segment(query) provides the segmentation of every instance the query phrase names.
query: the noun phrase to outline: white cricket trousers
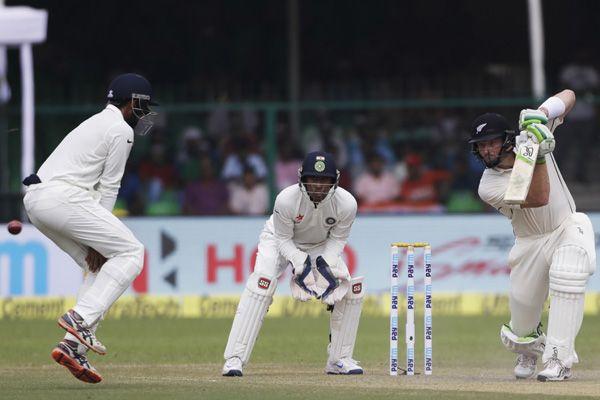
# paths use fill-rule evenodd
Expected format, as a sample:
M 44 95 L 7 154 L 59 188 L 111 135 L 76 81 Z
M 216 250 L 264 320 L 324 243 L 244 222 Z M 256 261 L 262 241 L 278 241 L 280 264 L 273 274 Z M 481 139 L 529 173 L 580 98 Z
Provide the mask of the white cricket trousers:
M 595 270 L 595 253 L 594 232 L 590 220 L 584 213 L 574 213 L 567 218 L 556 230 L 548 234 L 524 237 L 517 237 L 515 244 L 510 253 L 508 262 L 511 269 L 510 278 L 510 297 L 511 327 L 518 336 L 525 336 L 534 331 L 540 321 L 544 303 L 548 297 L 549 292 L 551 269 L 556 261 L 555 253 L 559 249 L 570 246 L 580 248 L 588 254 L 584 265 L 574 265 L 570 269 L 592 275 Z M 573 258 L 572 262 L 576 263 L 577 259 Z
M 87 273 L 79 293 L 74 310 L 80 314 L 89 327 L 94 327 L 112 305 L 122 294 L 141 271 L 143 265 L 144 247 L 118 218 L 99 204 L 99 199 L 89 191 L 64 182 L 52 181 L 29 186 L 23 200 L 25 208 L 30 220 L 39 230 L 72 258 Z M 107 259 L 100 271 L 94 274 L 90 273 L 85 259 L 89 248 L 93 248 Z

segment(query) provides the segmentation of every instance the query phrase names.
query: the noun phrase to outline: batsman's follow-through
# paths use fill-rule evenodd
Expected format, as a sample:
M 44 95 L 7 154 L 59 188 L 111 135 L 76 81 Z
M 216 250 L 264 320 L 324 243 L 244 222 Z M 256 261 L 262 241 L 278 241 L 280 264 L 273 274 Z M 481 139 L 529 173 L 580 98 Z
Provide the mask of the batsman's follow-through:
M 391 264 L 390 275 L 391 279 L 390 336 L 390 354 L 389 373 L 393 376 L 398 375 L 398 314 L 399 292 L 399 256 L 402 249 L 406 248 L 407 258 L 406 309 L 405 341 L 406 345 L 406 375 L 415 375 L 415 356 L 414 352 L 415 340 L 415 319 L 414 315 L 415 307 L 415 282 L 414 278 L 415 264 L 415 258 L 414 254 L 415 248 L 423 248 L 424 268 L 423 286 L 424 290 L 424 375 L 432 375 L 432 294 L 431 261 L 431 246 L 425 242 L 408 243 L 398 242 L 391 244 Z

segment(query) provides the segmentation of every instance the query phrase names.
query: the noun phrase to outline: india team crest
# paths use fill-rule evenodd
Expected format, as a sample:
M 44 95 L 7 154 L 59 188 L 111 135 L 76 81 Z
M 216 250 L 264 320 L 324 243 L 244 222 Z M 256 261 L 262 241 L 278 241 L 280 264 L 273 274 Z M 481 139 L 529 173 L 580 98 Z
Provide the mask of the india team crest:
M 315 162 L 314 167 L 315 171 L 319 172 L 323 172 L 325 169 L 325 162 L 320 160 L 319 160 Z

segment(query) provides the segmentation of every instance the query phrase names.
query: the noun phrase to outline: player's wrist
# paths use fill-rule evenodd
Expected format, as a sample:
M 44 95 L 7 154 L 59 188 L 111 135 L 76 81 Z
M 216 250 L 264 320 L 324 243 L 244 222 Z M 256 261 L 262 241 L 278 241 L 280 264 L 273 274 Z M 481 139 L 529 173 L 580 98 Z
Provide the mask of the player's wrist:
M 540 156 L 536 158 L 536 163 L 537 165 L 546 164 L 546 160 L 545 155 L 541 156 Z
M 540 110 L 544 110 L 549 119 L 553 119 L 563 115 L 566 109 L 566 105 L 561 98 L 553 96 L 543 102 L 538 109 Z

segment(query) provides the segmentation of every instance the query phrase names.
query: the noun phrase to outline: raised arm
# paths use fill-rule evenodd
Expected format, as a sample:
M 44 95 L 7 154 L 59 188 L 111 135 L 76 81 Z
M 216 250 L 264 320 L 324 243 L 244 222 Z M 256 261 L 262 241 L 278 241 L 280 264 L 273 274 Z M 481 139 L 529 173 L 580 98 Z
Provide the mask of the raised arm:
M 538 109 L 543 112 L 550 119 L 556 118 L 558 117 L 562 119 L 569 113 L 575 104 L 576 100 L 575 92 L 569 89 L 565 89 L 551 97 L 542 104 Z M 560 112 L 562 106 L 557 102 L 552 99 L 555 98 L 560 99 L 564 105 L 564 110 Z M 555 113 L 559 113 L 559 115 L 554 115 Z

